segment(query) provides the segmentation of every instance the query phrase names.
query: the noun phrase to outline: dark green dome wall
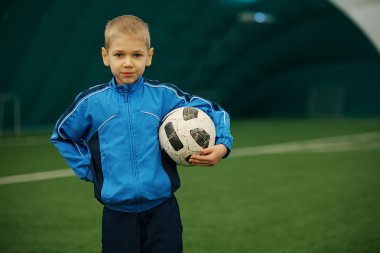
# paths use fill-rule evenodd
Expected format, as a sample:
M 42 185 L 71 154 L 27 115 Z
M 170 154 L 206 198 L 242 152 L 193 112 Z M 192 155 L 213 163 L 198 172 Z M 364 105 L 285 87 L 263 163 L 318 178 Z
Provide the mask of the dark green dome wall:
M 52 124 L 79 92 L 93 85 L 109 81 L 112 73 L 102 65 L 100 50 L 103 43 L 103 30 L 107 21 L 115 16 L 127 13 L 138 15 L 149 23 L 155 53 L 152 66 L 145 73 L 145 77 L 174 83 L 184 90 L 213 99 L 229 111 L 232 117 L 312 117 L 316 116 L 369 117 L 380 117 L 380 58 L 378 53 L 361 31 L 346 17 L 326 0 L 276 0 L 252 1 L 243 5 L 230 5 L 231 1 L 197 1 L 150 1 L 146 0 L 134 1 L 50 1 L 44 0 L 32 1 L 10 0 L 1 2 L 0 44 L 1 58 L 0 93 L 10 93 L 18 95 L 22 101 L 22 123 L 27 126 Z M 237 15 L 246 10 L 270 13 L 275 18 L 272 24 L 242 23 L 238 21 Z M 12 118 L 7 110 L 6 123 Z

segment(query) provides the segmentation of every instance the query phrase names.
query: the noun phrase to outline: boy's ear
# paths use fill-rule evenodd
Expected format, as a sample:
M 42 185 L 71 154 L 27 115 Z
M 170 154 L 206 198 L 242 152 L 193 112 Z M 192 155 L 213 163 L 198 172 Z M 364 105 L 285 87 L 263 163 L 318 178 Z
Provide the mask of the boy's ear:
M 109 57 L 107 51 L 103 46 L 101 49 L 102 59 L 103 57 L 103 62 L 105 66 L 110 66 L 109 59 Z
M 154 48 L 150 48 L 148 52 L 148 60 L 147 58 L 146 66 L 150 66 L 152 63 L 152 59 L 154 51 Z

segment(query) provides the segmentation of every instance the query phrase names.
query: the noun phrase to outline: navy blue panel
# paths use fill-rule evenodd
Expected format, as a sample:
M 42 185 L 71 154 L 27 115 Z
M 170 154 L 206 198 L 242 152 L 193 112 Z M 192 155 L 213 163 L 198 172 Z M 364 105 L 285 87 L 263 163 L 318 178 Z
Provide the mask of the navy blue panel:
M 103 180 L 104 180 L 103 176 L 101 160 L 99 137 L 98 132 L 96 132 L 91 138 L 89 142 L 88 143 L 91 154 L 91 172 L 93 177 L 94 183 L 94 194 L 97 200 L 103 203 L 101 197 L 101 191 L 103 184 Z
M 168 156 L 166 152 L 162 150 L 161 153 L 161 158 L 163 167 L 169 178 L 171 183 L 171 192 L 174 193 L 180 186 L 180 179 L 178 174 L 177 167 L 176 163 Z
M 161 83 L 160 81 L 154 80 L 144 79 L 146 82 L 152 85 L 163 85 L 168 87 L 174 90 L 177 94 L 179 96 L 184 98 L 186 102 L 190 102 L 190 101 L 192 97 L 189 93 L 186 93 L 180 90 L 176 85 L 169 83 Z

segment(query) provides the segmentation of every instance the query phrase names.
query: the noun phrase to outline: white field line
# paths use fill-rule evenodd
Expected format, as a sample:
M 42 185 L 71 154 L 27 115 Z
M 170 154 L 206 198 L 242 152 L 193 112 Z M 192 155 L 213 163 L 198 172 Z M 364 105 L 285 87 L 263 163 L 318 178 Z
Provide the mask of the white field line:
M 274 154 L 295 153 L 307 153 L 324 152 L 328 153 L 335 152 L 343 152 L 357 150 L 376 150 L 380 149 L 380 132 L 369 132 L 371 133 L 366 133 L 351 135 L 333 137 L 309 140 L 268 145 L 252 147 L 240 148 L 234 149 L 229 158 L 234 158 L 250 156 Z M 71 169 L 61 169 L 63 170 L 58 170 L 26 174 L 2 177 L 0 177 L 0 185 L 3 185 L 44 180 L 74 176 L 74 174 Z
M 16 175 L 12 176 L 0 177 L 0 185 L 14 184 L 17 183 L 29 182 L 45 180 L 50 179 L 67 177 L 74 176 L 73 170 L 69 169 L 62 169 L 60 170 L 55 170 L 51 171 L 39 172 L 27 174 Z
M 359 150 L 373 150 L 380 149 L 380 132 L 369 132 L 371 133 L 366 133 L 351 135 L 333 137 L 316 139 L 309 140 L 268 145 L 253 147 L 240 148 L 232 151 L 230 158 L 260 155 L 288 153 L 303 153 L 326 152 L 341 152 Z

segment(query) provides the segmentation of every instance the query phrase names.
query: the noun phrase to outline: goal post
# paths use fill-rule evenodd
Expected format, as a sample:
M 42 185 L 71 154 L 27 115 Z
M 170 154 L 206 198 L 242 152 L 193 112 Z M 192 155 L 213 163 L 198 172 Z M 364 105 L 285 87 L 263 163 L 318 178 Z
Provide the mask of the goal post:
M 7 129 L 11 129 L 13 130 L 13 134 L 18 135 L 22 134 L 21 133 L 21 100 L 17 95 L 10 93 L 0 93 L 0 136 L 4 135 L 4 134 Z

